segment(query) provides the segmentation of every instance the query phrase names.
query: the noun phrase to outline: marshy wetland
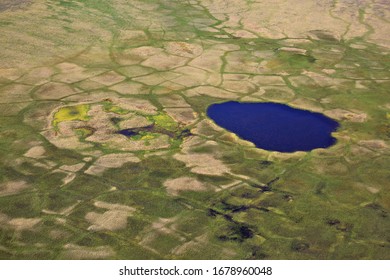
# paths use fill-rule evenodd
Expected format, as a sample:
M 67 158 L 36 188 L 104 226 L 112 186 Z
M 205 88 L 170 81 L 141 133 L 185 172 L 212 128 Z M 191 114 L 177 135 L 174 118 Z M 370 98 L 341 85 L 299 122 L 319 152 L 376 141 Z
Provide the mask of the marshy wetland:
M 270 6 L 269 1 L 223 0 L 174 1 L 32 0 L 27 4 L 10 6 L 9 1 L 0 2 L 0 259 L 390 259 L 390 96 L 390 76 L 389 5 L 384 1 L 276 1 Z M 228 102 L 278 104 L 324 116 L 340 125 L 329 132 L 332 145 L 283 152 L 259 148 L 219 125 L 208 116 L 208 107 Z

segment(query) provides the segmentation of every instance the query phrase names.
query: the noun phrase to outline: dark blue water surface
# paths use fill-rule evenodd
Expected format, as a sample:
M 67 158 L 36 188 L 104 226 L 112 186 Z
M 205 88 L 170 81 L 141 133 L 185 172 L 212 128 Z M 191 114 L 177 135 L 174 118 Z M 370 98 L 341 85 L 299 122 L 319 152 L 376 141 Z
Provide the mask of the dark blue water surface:
M 316 148 L 325 148 L 334 144 L 337 140 L 330 134 L 338 128 L 337 122 L 321 114 L 293 108 L 283 104 L 275 103 L 242 103 L 232 101 L 224 103 L 214 104 L 208 107 L 207 112 L 208 116 L 218 125 L 236 134 L 241 138 L 253 143 L 259 148 L 272 151 L 288 152 L 301 151 L 309 151 Z

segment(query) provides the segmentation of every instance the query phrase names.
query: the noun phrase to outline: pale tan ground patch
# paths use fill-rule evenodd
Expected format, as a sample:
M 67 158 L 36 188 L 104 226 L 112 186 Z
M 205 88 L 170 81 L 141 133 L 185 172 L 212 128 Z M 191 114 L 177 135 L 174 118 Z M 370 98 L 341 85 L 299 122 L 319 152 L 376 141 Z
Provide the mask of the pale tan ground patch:
M 298 48 L 290 47 L 282 47 L 277 50 L 281 51 L 290 52 L 299 54 L 304 55 L 307 53 L 307 50 Z
M 11 107 L 8 103 L 5 104 L 1 104 L 0 102 L 0 111 L 2 116 L 15 116 L 21 111 L 29 105 L 32 104 L 29 102 L 23 102 L 19 103 L 13 103 Z
M 182 76 L 181 74 L 170 71 L 166 71 L 168 72 L 160 72 L 152 73 L 147 75 L 134 78 L 133 79 L 134 81 L 148 85 L 153 86 L 160 85 L 165 82 L 170 81 L 174 79 Z
M 8 85 L 1 88 L 0 93 L 0 103 L 3 103 L 8 104 L 14 102 L 19 102 L 32 101 L 32 99 L 29 93 L 32 88 L 33 87 L 25 85 L 17 84 L 11 84 L 13 85 Z
M 76 150 L 81 149 L 85 149 L 93 147 L 93 145 L 92 144 L 80 142 L 79 138 L 76 136 L 62 137 L 58 137 L 58 134 L 54 131 L 49 130 L 41 132 L 41 135 L 45 137 L 48 141 L 54 145 L 59 148 L 68 149 L 74 149 Z
M 7 223 L 16 230 L 18 231 L 29 230 L 33 229 L 33 227 L 40 223 L 41 219 L 39 218 L 14 218 L 16 219 L 12 219 Z
M 109 88 L 121 94 L 126 95 L 144 94 L 148 93 L 149 89 L 149 88 L 142 84 L 138 83 L 129 82 L 125 81 L 126 82 L 119 83 Z
M 138 30 L 120 30 L 119 37 L 118 36 L 119 41 L 127 40 L 131 40 L 144 41 L 148 39 L 148 38 L 144 31 Z
M 331 86 L 336 87 L 347 81 L 345 79 L 335 78 L 330 77 L 326 75 L 323 75 L 319 73 L 307 71 L 303 71 L 302 74 L 305 75 L 313 80 L 317 84 L 322 87 L 327 87 Z
M 203 69 L 207 71 L 214 72 L 220 72 L 222 66 L 222 62 L 221 57 L 224 53 L 224 51 L 214 50 L 205 50 L 203 53 L 188 63 L 189 66 L 194 66 L 192 67 Z
M 121 121 L 118 124 L 121 129 L 141 128 L 144 127 L 154 124 L 146 118 L 142 116 L 134 114 L 129 118 Z M 129 115 L 125 116 L 128 117 L 128 116 Z
M 305 86 L 316 86 L 316 82 L 313 79 L 306 76 L 290 76 L 292 77 L 288 77 L 288 78 L 290 82 L 293 87 L 298 88 L 302 85 Z
M 319 104 L 317 101 L 308 99 L 306 98 L 298 98 L 289 103 L 289 105 L 291 105 L 297 108 L 302 109 L 303 109 L 315 112 L 322 112 L 323 110 L 323 109 Z
M 46 157 L 44 155 L 46 151 L 44 147 L 42 146 L 36 146 L 31 148 L 23 155 L 26 157 L 28 157 L 38 159 Z
M 90 80 L 100 83 L 104 85 L 108 86 L 119 83 L 120 82 L 126 79 L 125 77 L 113 71 L 109 71 L 109 72 L 104 73 L 94 77 L 90 78 Z
M 77 163 L 79 164 L 71 165 L 63 165 L 59 168 L 62 170 L 70 172 L 77 172 L 82 169 L 85 165 L 85 163 Z
M 207 95 L 213 97 L 228 99 L 235 99 L 239 97 L 240 96 L 236 93 L 230 92 L 216 87 L 208 86 L 201 86 L 186 91 L 186 95 L 192 97 L 192 96 Z
M 189 125 L 192 124 L 197 121 L 197 118 L 198 116 L 196 112 L 194 112 L 192 108 L 165 108 L 164 110 L 166 111 L 169 116 L 179 123 L 181 123 L 185 125 Z
M 267 100 L 278 102 L 287 102 L 291 100 L 295 95 L 294 91 L 289 88 L 285 86 L 265 86 L 261 88 L 266 92 L 260 96 L 263 98 Z
M 17 79 L 23 75 L 23 71 L 17 68 L 0 68 L 0 77 L 3 78 L 13 81 Z
M 220 160 L 213 157 L 215 156 L 208 154 L 174 154 L 174 158 L 185 163 L 186 166 L 191 169 L 191 172 L 199 174 L 210 175 L 220 176 L 230 172 L 230 169 Z
M 32 69 L 28 74 L 27 74 L 20 78 L 18 81 L 22 83 L 34 85 L 41 85 L 46 83 L 50 81 L 50 77 L 55 73 L 53 69 L 54 68 L 44 67 L 40 67 Z
M 192 133 L 205 136 L 208 137 L 212 137 L 218 134 L 223 131 L 223 129 L 215 124 L 215 123 L 207 119 L 205 119 L 196 124 L 196 125 L 191 131 Z
M 139 158 L 130 153 L 118 153 L 116 154 L 110 154 L 99 157 L 97 161 L 85 171 L 86 174 L 97 175 L 104 173 L 107 169 L 112 168 L 118 168 L 122 166 L 126 163 L 136 163 L 141 162 Z
M 132 78 L 147 75 L 153 72 L 155 70 L 139 65 L 132 65 L 128 66 L 124 66 L 117 69 L 117 71 L 127 77 Z
M 247 81 L 243 80 L 239 81 L 226 80 L 222 83 L 221 87 L 227 90 L 243 94 L 247 94 L 255 91 L 256 87 L 251 83 Z
M 55 82 L 51 82 L 41 86 L 35 93 L 34 91 L 34 96 L 38 99 L 60 99 L 76 93 L 74 89 L 69 86 L 65 84 Z
M 278 76 L 266 76 L 256 75 L 251 79 L 252 83 L 253 83 L 259 86 L 284 86 L 286 85 L 285 82 L 282 77 Z
M 369 149 L 376 150 L 382 150 L 388 148 L 388 146 L 385 141 L 381 140 L 362 140 L 358 142 L 358 144 L 363 146 Z
M 167 55 L 167 54 L 162 53 L 150 57 L 141 63 L 141 65 L 148 67 L 150 67 L 161 71 L 168 70 L 179 67 L 185 65 L 188 61 L 188 59 L 180 56 L 171 55 Z
M 244 73 L 253 73 L 257 74 L 265 72 L 263 71 L 265 70 L 261 68 L 260 65 L 258 57 L 250 55 L 246 52 L 242 51 L 236 51 L 234 52 L 228 53 L 226 56 L 227 65 L 225 67 L 225 71 L 229 72 Z
M 97 207 L 107 209 L 109 210 L 101 214 L 94 212 L 90 212 L 86 214 L 85 219 L 92 224 L 87 230 L 95 231 L 108 230 L 113 231 L 122 229 L 126 227 L 127 223 L 127 218 L 132 215 L 132 213 L 137 209 L 125 205 L 117 204 L 112 204 L 100 201 L 97 201 L 93 204 Z
M 366 113 L 356 111 L 354 112 L 349 111 L 342 109 L 331 109 L 333 110 L 328 110 L 324 111 L 324 114 L 328 116 L 337 120 L 341 120 L 355 122 L 361 123 L 366 121 L 368 117 Z
M 218 139 L 227 142 L 236 143 L 242 146 L 251 147 L 255 147 L 255 143 L 254 145 L 252 142 L 242 139 L 237 135 L 234 133 L 233 133 L 226 131 L 226 132 L 219 136 Z
M 193 58 L 200 55 L 203 51 L 203 49 L 200 45 L 187 43 L 188 42 L 169 42 L 165 44 L 165 48 L 167 52 L 174 55 L 181 56 L 189 58 Z
M 80 246 L 72 244 L 66 244 L 64 247 L 65 251 L 63 254 L 63 258 L 66 259 L 72 259 L 79 260 L 86 259 L 84 260 L 99 259 L 107 259 L 113 257 L 115 254 L 114 250 L 109 246 L 88 247 L 84 246 Z
M 92 90 L 96 90 L 101 88 L 105 86 L 97 82 L 86 79 L 76 84 L 75 87 L 85 90 L 89 90 L 88 91 Z
M 4 183 L 0 185 L 0 197 L 14 194 L 18 193 L 23 190 L 28 188 L 29 186 L 26 181 L 20 180 L 18 181 L 11 181 Z
M 188 177 L 179 177 L 181 178 L 170 179 L 164 182 L 164 186 L 167 188 L 167 192 L 171 195 L 176 196 L 182 191 L 206 191 L 208 188 L 205 184 L 201 182 L 194 178 Z
M 182 96 L 176 94 L 172 94 L 170 95 L 169 95 L 161 97 L 158 99 L 161 104 L 165 107 L 190 107 L 190 106 L 185 100 Z

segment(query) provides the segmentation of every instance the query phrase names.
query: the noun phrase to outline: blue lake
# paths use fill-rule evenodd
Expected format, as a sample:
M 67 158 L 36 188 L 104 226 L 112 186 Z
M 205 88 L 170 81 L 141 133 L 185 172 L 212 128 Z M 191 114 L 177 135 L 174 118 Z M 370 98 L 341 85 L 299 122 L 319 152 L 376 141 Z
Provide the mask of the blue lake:
M 272 151 L 288 152 L 301 151 L 309 151 L 318 148 L 325 148 L 335 144 L 336 139 L 330 134 L 337 129 L 339 125 L 336 121 L 327 117 L 322 114 L 293 108 L 283 104 L 275 103 L 243 103 L 231 101 L 218 104 L 213 104 L 207 108 L 207 115 L 218 125 L 234 133 L 243 139 L 252 142 L 259 148 Z

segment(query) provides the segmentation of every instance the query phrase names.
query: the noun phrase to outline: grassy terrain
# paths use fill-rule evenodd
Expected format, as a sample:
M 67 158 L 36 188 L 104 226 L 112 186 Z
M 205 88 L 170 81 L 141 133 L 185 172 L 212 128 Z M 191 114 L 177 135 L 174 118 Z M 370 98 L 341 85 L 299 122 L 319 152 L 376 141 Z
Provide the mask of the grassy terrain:
M 389 44 L 377 34 L 389 29 L 388 22 L 381 17 L 379 11 L 387 8 L 361 1 L 360 6 L 337 1 L 319 16 L 313 7 L 313 17 L 330 22 L 327 31 L 297 23 L 285 26 L 284 16 L 277 24 L 271 21 L 285 9 L 282 3 L 278 11 L 251 1 L 138 1 L 46 0 L 26 2 L 22 5 L 0 5 L 0 180 L 0 259 L 390 259 L 390 234 L 390 151 Z M 327 115 L 340 123 L 334 146 L 309 152 L 281 153 L 261 150 L 218 127 L 205 115 L 209 104 L 228 100 L 255 102 L 278 102 Z M 303 14 L 313 1 L 303 1 L 300 7 Z M 120 134 L 121 129 L 132 133 L 130 137 Z M 356 13 L 357 18 L 347 16 Z

